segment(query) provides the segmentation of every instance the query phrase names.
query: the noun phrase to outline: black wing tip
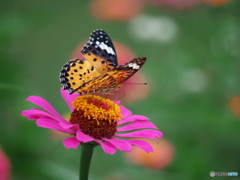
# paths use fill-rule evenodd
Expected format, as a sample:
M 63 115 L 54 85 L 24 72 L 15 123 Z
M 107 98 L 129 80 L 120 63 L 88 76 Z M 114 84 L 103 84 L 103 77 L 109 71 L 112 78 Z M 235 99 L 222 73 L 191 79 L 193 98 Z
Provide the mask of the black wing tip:
M 82 47 L 81 52 L 83 54 L 85 54 L 90 52 L 92 52 L 87 49 L 89 48 L 86 48 L 88 44 L 89 47 L 90 44 L 89 43 L 93 37 L 94 38 L 96 36 L 98 36 L 98 34 L 104 34 L 108 36 L 106 32 L 102 29 L 97 29 L 92 32 L 91 33 L 89 37 L 89 41 Z
M 96 29 L 91 33 L 95 33 L 99 31 L 101 32 L 105 32 L 106 33 L 103 29 Z
M 102 34 L 106 34 L 107 36 L 107 33 L 102 29 L 97 29 L 95 30 L 91 33 L 89 38 L 92 39 L 90 38 L 95 36 L 95 34 L 99 34 L 97 33 Z
M 147 58 L 145 57 L 139 57 L 135 59 L 145 60 L 145 62 Z
M 145 63 L 147 58 L 145 57 L 137 57 L 139 58 L 135 58 L 129 62 L 134 62 L 138 64 L 144 64 Z

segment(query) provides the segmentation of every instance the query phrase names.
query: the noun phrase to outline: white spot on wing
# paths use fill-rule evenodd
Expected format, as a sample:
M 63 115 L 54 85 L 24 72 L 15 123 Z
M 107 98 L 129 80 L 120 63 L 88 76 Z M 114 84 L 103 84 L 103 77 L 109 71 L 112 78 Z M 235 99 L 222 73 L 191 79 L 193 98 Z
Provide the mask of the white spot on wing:
M 135 63 L 130 63 L 129 62 L 128 67 L 132 67 L 132 69 L 139 69 L 141 67 Z
M 104 48 L 107 52 L 108 53 L 114 55 L 115 55 L 114 51 L 113 51 L 112 47 L 107 46 L 104 42 L 101 42 L 101 43 L 98 41 L 96 41 L 96 43 L 100 48 L 104 50 Z

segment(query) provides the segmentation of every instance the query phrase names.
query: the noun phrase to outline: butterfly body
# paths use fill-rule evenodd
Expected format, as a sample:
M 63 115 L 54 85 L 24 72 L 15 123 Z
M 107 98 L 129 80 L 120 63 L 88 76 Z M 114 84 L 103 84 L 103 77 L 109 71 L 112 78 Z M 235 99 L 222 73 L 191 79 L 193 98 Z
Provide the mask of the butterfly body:
M 68 90 L 70 94 L 75 93 L 79 93 L 80 95 L 87 94 L 91 94 L 99 92 L 107 94 L 122 87 L 122 83 L 124 82 L 132 76 L 142 67 L 146 60 L 145 57 L 136 58 L 127 63 L 118 66 L 118 64 L 115 49 L 111 40 L 107 34 L 102 30 L 95 30 L 90 36 L 90 40 L 86 44 L 81 51 L 86 60 L 82 59 L 74 59 L 66 63 L 62 68 L 60 75 L 60 81 L 64 88 L 64 90 Z

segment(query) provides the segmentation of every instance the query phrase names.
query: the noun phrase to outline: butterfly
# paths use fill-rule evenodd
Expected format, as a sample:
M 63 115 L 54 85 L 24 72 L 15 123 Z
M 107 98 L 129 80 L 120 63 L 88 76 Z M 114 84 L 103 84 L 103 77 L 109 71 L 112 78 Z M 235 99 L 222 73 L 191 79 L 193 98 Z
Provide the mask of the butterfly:
M 90 39 L 84 46 L 81 51 L 85 59 L 79 59 L 77 58 L 69 61 L 63 66 L 59 76 L 60 82 L 63 86 L 64 90 L 68 90 L 70 94 L 75 93 L 79 93 L 80 95 L 97 93 L 98 92 L 105 94 L 109 94 L 114 91 L 122 87 L 122 83 L 124 82 L 132 76 L 142 67 L 147 58 L 143 57 L 136 58 L 124 64 L 118 66 L 117 55 L 113 44 L 109 36 L 103 30 L 97 29 L 90 34 Z

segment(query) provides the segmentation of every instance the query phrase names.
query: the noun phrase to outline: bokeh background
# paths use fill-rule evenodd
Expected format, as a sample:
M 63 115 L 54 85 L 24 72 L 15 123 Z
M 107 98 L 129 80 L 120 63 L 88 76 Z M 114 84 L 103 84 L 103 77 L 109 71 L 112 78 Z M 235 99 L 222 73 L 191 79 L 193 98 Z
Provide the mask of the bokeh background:
M 149 166 L 143 163 L 139 165 L 132 162 L 131 154 L 118 151 L 114 156 L 104 154 L 100 147 L 95 148 L 90 173 L 90 179 L 99 180 L 158 180 L 162 179 L 175 180 L 201 180 L 210 179 L 209 171 L 222 172 L 240 172 L 240 120 L 240 5 L 240 1 L 236 0 L 127 0 L 50 1 L 11 0 L 0 2 L 0 111 L 1 115 L 0 126 L 0 179 L 27 180 L 55 180 L 78 179 L 80 149 L 65 149 L 62 144 L 63 135 L 36 126 L 34 121 L 28 121 L 25 117 L 21 117 L 21 110 L 35 108 L 32 104 L 24 100 L 29 96 L 36 95 L 45 98 L 63 115 L 70 113 L 59 92 L 60 84 L 58 78 L 61 66 L 78 54 L 83 43 L 87 41 L 90 33 L 96 29 L 104 29 L 116 44 L 120 62 L 129 61 L 136 56 L 147 56 L 147 62 L 132 82 L 137 83 L 148 82 L 147 86 L 138 84 L 134 85 L 127 85 L 124 94 L 119 96 L 130 101 L 123 100 L 124 105 L 132 110 L 134 114 L 140 114 L 150 117 L 164 134 L 164 138 L 159 145 L 159 154 L 153 158 L 145 157 L 145 161 L 159 159 L 157 164 Z M 228 179 L 235 180 L 239 177 L 216 177 L 220 179 Z

